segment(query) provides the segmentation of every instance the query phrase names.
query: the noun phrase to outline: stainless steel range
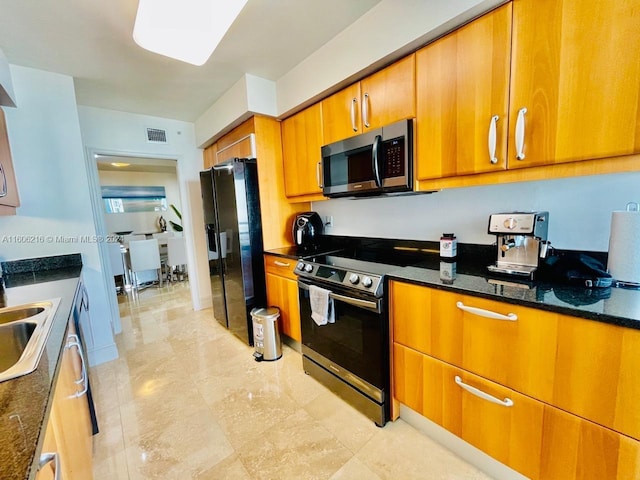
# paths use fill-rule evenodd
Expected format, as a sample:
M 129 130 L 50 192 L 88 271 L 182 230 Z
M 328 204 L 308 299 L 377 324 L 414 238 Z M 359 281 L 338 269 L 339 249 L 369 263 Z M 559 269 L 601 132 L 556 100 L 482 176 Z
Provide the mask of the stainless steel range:
M 298 279 L 302 335 L 303 366 L 305 371 L 369 417 L 379 426 L 383 426 L 389 418 L 391 396 L 389 374 L 389 326 L 384 293 L 384 275 L 398 266 L 377 261 L 390 261 L 388 255 L 382 255 L 378 252 L 351 249 L 329 255 L 322 255 L 299 261 L 295 269 Z M 317 300 L 313 298 L 317 291 L 316 287 L 324 288 L 331 310 L 331 320 L 320 324 L 312 318 L 312 303 L 317 309 Z

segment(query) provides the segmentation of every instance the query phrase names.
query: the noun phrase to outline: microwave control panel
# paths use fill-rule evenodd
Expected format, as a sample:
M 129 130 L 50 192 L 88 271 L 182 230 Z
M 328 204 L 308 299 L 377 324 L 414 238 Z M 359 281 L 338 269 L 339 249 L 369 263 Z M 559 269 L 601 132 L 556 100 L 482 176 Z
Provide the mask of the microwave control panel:
M 389 178 L 401 176 L 404 176 L 405 172 L 405 159 L 404 138 L 396 138 L 383 142 L 383 148 L 385 159 L 385 165 L 384 178 Z

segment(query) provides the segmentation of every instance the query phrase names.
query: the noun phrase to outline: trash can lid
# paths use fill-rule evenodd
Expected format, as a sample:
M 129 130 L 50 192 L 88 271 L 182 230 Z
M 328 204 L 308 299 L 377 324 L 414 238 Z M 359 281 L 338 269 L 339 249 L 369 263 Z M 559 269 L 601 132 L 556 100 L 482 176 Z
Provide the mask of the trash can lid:
M 276 307 L 265 307 L 267 308 L 260 307 L 256 307 L 250 311 L 251 316 L 256 316 L 261 318 L 275 320 L 280 316 L 280 310 Z

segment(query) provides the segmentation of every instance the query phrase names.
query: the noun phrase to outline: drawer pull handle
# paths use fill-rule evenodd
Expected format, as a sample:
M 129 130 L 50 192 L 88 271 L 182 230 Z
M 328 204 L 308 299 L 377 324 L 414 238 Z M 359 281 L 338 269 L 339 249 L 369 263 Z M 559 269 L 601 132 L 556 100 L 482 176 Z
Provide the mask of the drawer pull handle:
M 515 404 L 511 399 L 507 398 L 501 400 L 474 387 L 464 383 L 461 378 L 461 377 L 456 375 L 454 378 L 455 383 L 462 388 L 475 396 L 496 404 L 506 407 L 511 407 Z
M 469 313 L 480 316 L 488 318 L 497 320 L 512 321 L 517 321 L 518 317 L 516 314 L 512 313 L 505 315 L 494 312 L 487 310 L 469 306 L 464 305 L 464 303 L 459 300 L 456 304 L 457 308 Z
M 276 266 L 283 267 L 289 267 L 290 265 L 290 263 L 286 263 L 275 260 L 274 263 Z
M 56 452 L 45 452 L 40 455 L 38 468 L 41 469 L 46 465 L 53 462 L 54 474 L 54 480 L 62 480 L 62 477 L 60 463 L 60 455 Z

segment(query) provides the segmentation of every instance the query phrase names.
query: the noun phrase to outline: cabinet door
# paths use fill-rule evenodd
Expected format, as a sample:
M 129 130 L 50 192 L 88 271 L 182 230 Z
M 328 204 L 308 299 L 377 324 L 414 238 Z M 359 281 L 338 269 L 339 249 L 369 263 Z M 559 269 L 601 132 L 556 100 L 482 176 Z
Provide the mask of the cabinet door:
M 83 378 L 83 360 L 78 353 L 78 349 L 74 346 L 75 340 L 72 336 L 69 336 L 63 352 L 58 380 L 56 385 L 54 430 L 59 454 L 60 453 L 63 478 L 78 478 L 89 479 L 93 478 L 92 469 L 92 446 L 91 423 L 84 382 L 75 383 Z M 74 333 L 71 321 L 70 334 Z
M 13 166 L 4 112 L 0 106 L 0 215 L 7 214 L 15 214 L 15 207 L 19 206 L 19 200 L 17 186 Z
M 269 273 L 266 273 L 267 302 L 271 306 L 277 306 L 280 310 L 280 327 L 282 333 L 301 343 L 301 332 L 299 308 L 298 291 L 297 282 L 286 278 Z
M 578 318 L 563 316 L 558 324 L 557 361 L 553 397 L 553 404 L 566 410 L 640 440 L 640 382 L 637 377 L 640 370 L 640 330 L 620 327 Z
M 361 95 L 361 115 L 363 131 L 381 127 L 405 119 L 415 117 L 415 83 L 415 55 L 413 54 L 360 81 Z
M 511 4 L 507 4 L 459 29 L 420 50 L 416 55 L 417 140 L 416 175 L 418 180 L 502 170 L 506 169 L 511 25 Z
M 321 107 L 318 103 L 286 119 L 281 123 L 283 148 L 283 162 L 285 182 L 285 195 L 290 198 L 304 195 L 321 194 L 320 164 L 321 160 L 322 130 Z
M 357 135 L 362 133 L 360 83 L 356 83 L 321 101 L 322 115 L 322 145 L 324 145 Z
M 510 127 L 508 151 L 508 168 L 514 168 L 617 156 L 640 152 L 640 47 L 640 11 L 637 0 L 622 0 L 611 2 L 596 0 L 514 0 L 514 13 L 510 103 Z M 522 149 L 515 137 L 519 115 L 523 134 Z M 525 158 L 517 160 L 519 149 Z

